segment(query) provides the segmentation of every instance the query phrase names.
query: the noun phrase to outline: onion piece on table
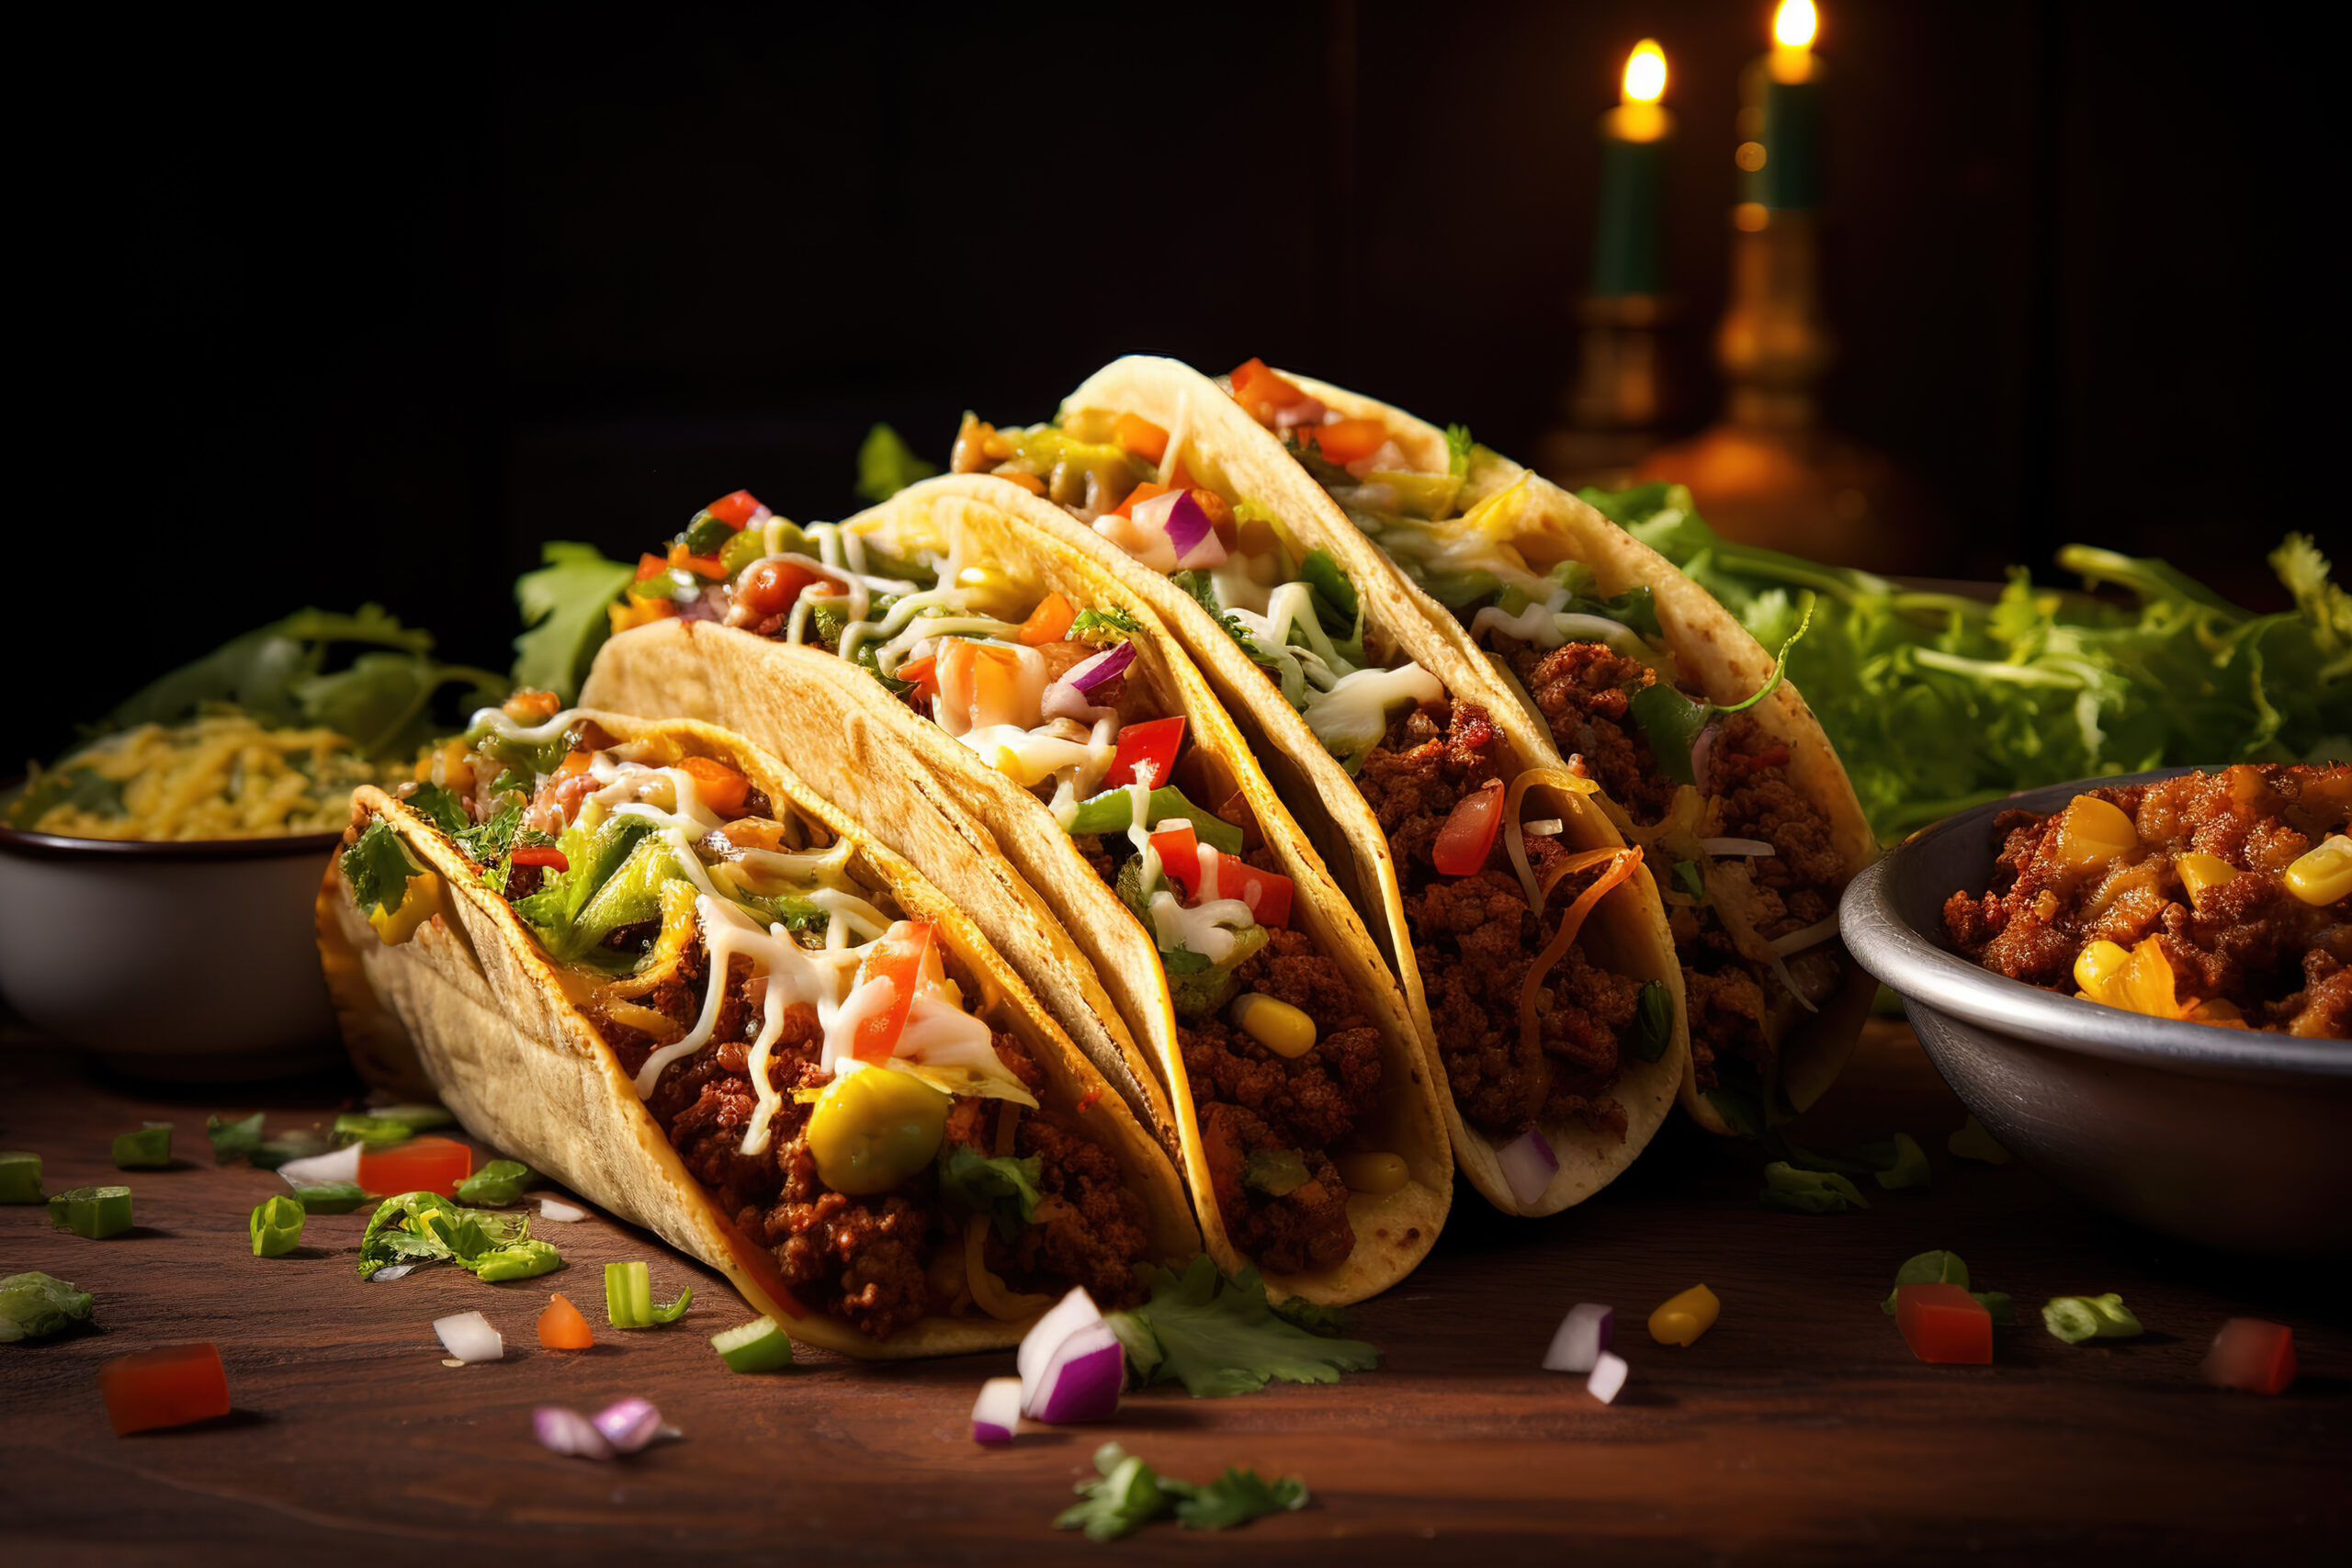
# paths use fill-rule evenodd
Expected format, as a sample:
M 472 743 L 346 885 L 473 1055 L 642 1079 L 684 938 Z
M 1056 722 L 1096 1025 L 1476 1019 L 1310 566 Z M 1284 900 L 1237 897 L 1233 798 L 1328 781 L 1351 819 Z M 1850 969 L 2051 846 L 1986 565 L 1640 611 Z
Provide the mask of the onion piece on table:
M 632 1396 L 616 1402 L 594 1417 L 594 1426 L 616 1453 L 635 1453 L 646 1447 L 662 1429 L 662 1418 L 657 1408 L 645 1399 Z
M 1532 1203 L 1542 1196 L 1558 1168 L 1556 1156 L 1540 1129 L 1532 1128 L 1500 1150 L 1498 1156 L 1504 1177 L 1515 1199 L 1522 1204 Z
M 365 1145 L 356 1142 L 334 1152 L 288 1161 L 277 1168 L 277 1174 L 296 1189 L 336 1182 L 358 1183 L 360 1159 Z
M 2263 1320 L 2237 1317 L 2227 1320 L 2216 1336 L 2199 1368 L 2201 1379 L 2218 1387 L 2264 1394 L 2279 1394 L 2295 1381 L 2299 1371 L 2291 1327 Z
M 1591 1372 L 1613 1341 L 1613 1307 L 1589 1303 L 1575 1305 L 1558 1326 L 1543 1361 L 1544 1369 L 1555 1371 Z
M 371 1282 L 389 1282 L 404 1277 L 414 1269 L 415 1264 L 395 1264 L 378 1269 L 368 1278 Z
M 1125 1348 L 1081 1286 L 1043 1314 L 1024 1337 L 1016 1354 L 1022 1390 L 1022 1414 L 1048 1425 L 1106 1419 L 1116 1411 L 1125 1376 Z
M 1621 1357 L 1603 1350 L 1599 1356 L 1588 1382 L 1588 1391 L 1603 1404 L 1612 1404 L 1623 1386 L 1629 1374 L 1629 1364 Z
M 559 1223 L 575 1223 L 586 1219 L 588 1212 L 584 1209 L 550 1197 L 543 1197 L 540 1201 L 540 1212 L 543 1219 Z
M 556 1454 L 606 1461 L 614 1457 L 612 1447 L 594 1424 L 577 1412 L 565 1407 L 546 1405 L 537 1407 L 533 1414 L 534 1434 L 539 1444 Z
M 496 1361 L 503 1358 L 503 1336 L 478 1312 L 469 1312 L 436 1319 L 432 1327 L 451 1355 L 469 1364 Z
M 1022 1412 L 1022 1381 L 1016 1377 L 986 1380 L 972 1411 L 972 1435 L 975 1441 L 985 1444 L 1008 1443 L 1015 1437 Z

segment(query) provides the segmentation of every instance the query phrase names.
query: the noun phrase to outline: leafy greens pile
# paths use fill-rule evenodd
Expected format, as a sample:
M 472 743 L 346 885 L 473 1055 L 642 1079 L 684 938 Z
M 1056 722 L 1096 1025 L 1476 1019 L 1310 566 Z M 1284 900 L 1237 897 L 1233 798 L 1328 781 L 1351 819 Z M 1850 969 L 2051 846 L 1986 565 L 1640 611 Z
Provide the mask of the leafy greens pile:
M 1729 608 L 1766 647 L 1782 644 L 1811 604 L 1815 623 L 1790 656 L 1789 676 L 1823 723 L 1879 836 L 1890 840 L 1945 815 L 2035 785 L 2168 765 L 2327 759 L 2352 755 L 2352 595 L 2330 581 L 2328 560 L 2307 536 L 2290 533 L 2268 560 L 2296 601 L 2293 610 L 2259 616 L 2234 606 L 2164 562 L 2075 544 L 2059 551 L 2058 562 L 2093 586 L 2110 584 L 2135 596 L 2132 606 L 2035 587 L 2018 567 L 1996 603 L 1912 591 L 1871 574 L 1724 540 L 1700 518 L 1685 488 L 1652 484 L 1612 493 L 1587 489 L 1582 498 L 1672 561 Z
M 386 1199 L 371 1218 L 362 1237 L 357 1272 L 365 1280 L 385 1267 L 451 1260 L 486 1281 L 523 1279 L 551 1271 L 562 1264 L 553 1246 L 529 1237 L 529 1216 L 464 1208 L 432 1192 L 415 1191 Z

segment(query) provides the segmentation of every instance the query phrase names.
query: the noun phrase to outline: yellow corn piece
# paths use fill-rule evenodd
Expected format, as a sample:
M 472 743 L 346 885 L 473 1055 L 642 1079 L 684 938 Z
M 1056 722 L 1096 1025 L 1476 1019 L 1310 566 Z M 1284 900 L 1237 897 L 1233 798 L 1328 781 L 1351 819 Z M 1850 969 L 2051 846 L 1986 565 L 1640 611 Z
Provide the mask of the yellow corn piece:
M 442 908 L 442 884 L 438 874 L 425 870 L 410 877 L 398 909 L 389 914 L 379 908 L 371 910 L 368 918 L 382 941 L 389 945 L 399 945 L 412 939 L 419 926 Z
M 2086 945 L 2079 953 L 2073 968 L 2074 977 L 2084 993 L 2093 1001 L 2105 1001 L 2107 988 L 2131 958 L 2129 951 L 2110 941 L 2096 941 Z
M 674 607 L 670 602 L 657 599 L 628 599 L 607 606 L 610 629 L 615 635 L 655 621 L 674 614 Z
M 1703 1282 L 1672 1297 L 1651 1313 L 1647 1325 L 1652 1337 L 1659 1344 L 1687 1347 L 1694 1342 L 1714 1324 L 1720 1312 L 1720 1301 Z
M 2224 1028 L 2247 1029 L 2242 1010 L 2234 1004 L 2224 998 L 2215 998 L 2201 1001 L 2182 1015 L 2193 1021 Z
M 1351 1153 L 1336 1156 L 1334 1162 L 1343 1183 L 1351 1192 L 1377 1196 L 1389 1194 L 1402 1189 L 1409 1177 L 1408 1168 L 1401 1156 L 1389 1153 Z
M 1297 1058 L 1314 1046 L 1317 1037 L 1315 1021 L 1301 1010 L 1266 995 L 1250 991 L 1235 998 L 1228 1014 L 1238 1028 L 1273 1053 L 1288 1058 Z
M 2089 868 L 2136 852 L 2140 842 L 2132 820 L 2117 806 L 2091 795 L 2076 795 L 2068 805 L 2061 822 L 2055 854 L 2061 863 L 2073 868 Z
M 2207 887 L 2227 884 L 2237 874 L 2236 868 L 2219 857 L 2208 853 L 2191 852 L 2177 856 L 2173 863 L 2192 905 Z
M 2332 904 L 2352 895 L 2352 838 L 2335 833 L 2290 864 L 2285 874 L 2286 886 L 2301 900 L 2315 907 Z

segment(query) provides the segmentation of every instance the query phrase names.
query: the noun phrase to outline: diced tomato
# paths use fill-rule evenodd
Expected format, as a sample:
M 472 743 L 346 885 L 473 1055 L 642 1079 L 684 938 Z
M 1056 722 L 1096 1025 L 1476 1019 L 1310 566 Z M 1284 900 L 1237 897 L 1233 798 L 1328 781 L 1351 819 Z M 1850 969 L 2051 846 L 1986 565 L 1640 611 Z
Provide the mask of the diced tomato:
M 1445 875 L 1468 876 L 1484 868 L 1501 825 L 1506 787 L 1501 779 L 1490 779 L 1475 792 L 1459 800 L 1439 829 L 1432 847 L 1432 859 L 1436 869 Z
M 2220 1329 L 2199 1369 L 2203 1380 L 2219 1387 L 2265 1394 L 2279 1394 L 2295 1381 L 2299 1371 L 2291 1327 L 2263 1320 L 2248 1318 L 2231 1318 Z
M 722 818 L 741 816 L 750 789 L 749 782 L 741 773 L 723 761 L 705 756 L 688 756 L 677 765 L 695 781 L 699 797 L 715 814 Z
M 673 541 L 669 547 L 667 564 L 714 581 L 723 581 L 728 574 L 717 557 L 700 557 L 690 554 L 683 541 Z
M 1255 356 L 1235 369 L 1228 377 L 1235 399 L 1261 423 L 1272 423 L 1274 411 L 1309 400 L 1305 390 L 1274 372 Z
M 761 559 L 745 570 L 733 589 L 734 601 L 758 618 L 787 613 L 806 590 L 816 583 L 832 583 L 834 580 L 797 562 L 780 559 Z
M 866 1015 L 858 1022 L 853 1036 L 851 1054 L 861 1061 L 872 1063 L 890 1060 L 905 1026 L 935 930 L 929 922 L 901 920 L 894 923 L 861 962 L 860 986 L 877 978 L 888 979 L 893 988 L 889 1005 Z
M 1167 784 L 1184 736 L 1185 718 L 1180 715 L 1129 725 L 1119 731 L 1113 763 L 1104 776 L 1105 786 L 1125 787 L 1141 780 L 1156 789 Z
M 705 510 L 732 529 L 739 531 L 745 527 L 761 504 L 748 490 L 738 490 L 710 503 Z
M 1135 507 L 1158 496 L 1168 493 L 1174 487 L 1151 481 L 1142 481 L 1135 487 L 1114 510 L 1116 515 L 1131 517 Z
M 1184 897 L 1191 898 L 1198 881 L 1197 841 L 1195 832 L 1189 822 L 1176 822 L 1153 829 L 1148 836 L 1148 844 L 1160 859 L 1163 874 L 1178 886 Z
M 1903 1338 L 1921 1361 L 1938 1364 L 1990 1364 L 1992 1360 L 1992 1320 L 1989 1311 L 1958 1284 L 1939 1282 L 1901 1285 L 1897 1290 L 1896 1317 Z
M 665 558 L 649 553 L 642 553 L 635 574 L 635 581 L 644 581 L 663 574 L 669 568 L 669 563 Z
M 472 1172 L 472 1151 L 469 1145 L 447 1138 L 425 1136 L 380 1149 L 363 1147 L 359 1161 L 357 1183 L 370 1194 L 394 1195 L 413 1191 L 429 1191 L 454 1198 L 457 1185 Z
M 1038 647 L 1063 639 L 1076 616 L 1076 609 L 1066 597 L 1057 592 L 1050 593 L 1035 607 L 1019 630 L 1019 640 L 1026 646 Z
M 1286 929 L 1295 889 L 1292 880 L 1279 873 L 1257 869 L 1241 858 L 1212 848 L 1216 897 L 1238 899 L 1250 907 L 1257 922 L 1271 929 Z M 1183 900 L 1190 901 L 1205 897 L 1196 833 L 1189 822 L 1165 825 L 1149 835 L 1150 845 L 1159 855 L 1164 875 L 1180 889 Z
M 1317 426 L 1303 427 L 1302 434 L 1313 437 L 1329 461 L 1343 465 L 1373 457 L 1387 440 L 1386 429 L 1378 420 L 1365 418 L 1344 418 L 1336 422 Z
M 228 1415 L 232 1407 L 223 1367 L 215 1344 L 200 1343 L 175 1346 L 108 1359 L 98 1367 L 98 1383 L 110 1422 L 118 1435 L 190 1423 Z
M 550 1303 L 539 1315 L 537 1324 L 538 1340 L 543 1348 L 553 1349 L 584 1349 L 593 1348 L 594 1341 L 592 1328 L 587 1320 L 562 1293 L 551 1294 Z
M 1122 449 L 1158 464 L 1164 457 L 1170 434 L 1155 423 L 1132 413 L 1121 413 L 1114 426 L 1114 439 Z
M 522 866 L 537 865 L 549 868 L 559 874 L 567 873 L 569 868 L 568 858 L 560 850 L 551 846 L 525 846 L 513 851 L 511 860 L 513 864 Z
M 938 688 L 935 671 L 935 656 L 928 655 L 922 658 L 908 660 L 900 664 L 896 672 L 896 679 L 912 683 L 916 689 L 911 694 L 919 701 L 926 700 L 937 694 Z
M 934 672 L 944 710 L 963 717 L 972 726 L 1011 723 L 1024 728 L 1034 728 L 1042 719 L 1029 693 L 1020 656 L 1013 649 L 961 637 L 944 638 L 934 657 Z

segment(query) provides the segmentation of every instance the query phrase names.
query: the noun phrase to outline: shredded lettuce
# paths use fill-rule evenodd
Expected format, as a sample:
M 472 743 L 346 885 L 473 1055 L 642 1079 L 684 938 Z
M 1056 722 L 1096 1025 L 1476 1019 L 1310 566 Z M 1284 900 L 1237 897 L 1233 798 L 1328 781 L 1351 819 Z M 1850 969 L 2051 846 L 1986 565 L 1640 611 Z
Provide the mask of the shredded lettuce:
M 363 1280 L 390 1264 L 453 1261 L 483 1280 L 493 1281 L 531 1277 L 560 1267 L 562 1261 L 552 1245 L 530 1238 L 528 1214 L 503 1214 L 460 1206 L 433 1192 L 414 1191 L 386 1199 L 372 1215 L 363 1235 L 357 1271 Z

